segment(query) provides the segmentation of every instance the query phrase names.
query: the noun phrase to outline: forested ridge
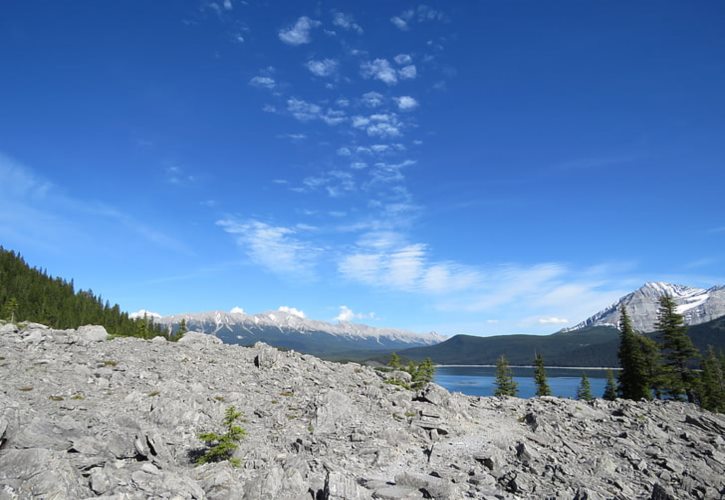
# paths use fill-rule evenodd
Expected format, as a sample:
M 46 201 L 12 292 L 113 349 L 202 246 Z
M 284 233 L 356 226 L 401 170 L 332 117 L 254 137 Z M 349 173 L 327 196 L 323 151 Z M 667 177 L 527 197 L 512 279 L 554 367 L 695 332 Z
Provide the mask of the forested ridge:
M 130 319 L 128 313 L 121 311 L 119 304 L 111 305 L 108 300 L 104 301 L 100 295 L 95 295 L 92 290 L 75 290 L 74 283 L 48 274 L 47 270 L 31 267 L 25 261 L 20 254 L 0 246 L 0 318 L 4 320 L 36 322 L 58 329 L 76 328 L 82 325 L 91 324 L 103 325 L 110 334 L 148 338 L 158 335 L 166 336 L 166 330 L 148 319 Z

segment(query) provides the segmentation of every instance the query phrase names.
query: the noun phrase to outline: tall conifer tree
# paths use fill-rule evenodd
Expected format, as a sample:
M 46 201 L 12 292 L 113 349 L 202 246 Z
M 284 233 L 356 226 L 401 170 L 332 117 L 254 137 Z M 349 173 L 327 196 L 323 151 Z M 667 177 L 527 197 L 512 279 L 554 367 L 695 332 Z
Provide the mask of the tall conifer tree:
M 534 363 L 535 369 L 534 377 L 537 388 L 536 396 L 551 396 L 551 390 L 548 384 L 545 369 L 543 356 L 537 352 Z
M 613 372 L 610 368 L 607 371 L 607 380 L 604 392 L 602 397 L 606 400 L 613 401 L 617 398 L 617 391 L 616 384 Z
M 701 378 L 699 394 L 699 401 L 702 408 L 715 412 L 725 413 L 725 379 L 720 362 L 716 356 L 713 346 L 708 346 L 708 352 L 701 364 Z
M 503 353 L 497 361 L 496 380 L 496 389 L 494 393 L 495 396 L 517 396 L 518 384 L 513 379 L 512 371 L 505 356 Z
M 637 400 L 644 398 L 651 399 L 650 384 L 649 376 L 647 372 L 647 364 L 642 351 L 642 342 L 639 335 L 635 332 L 626 309 L 623 305 L 620 312 L 620 342 L 618 354 L 621 370 L 619 374 L 619 393 L 623 398 Z
M 577 391 L 577 399 L 586 401 L 590 401 L 594 399 L 591 391 L 591 387 L 590 382 L 587 375 L 583 372 L 581 379 L 580 384 Z
M 665 364 L 665 388 L 671 397 L 679 400 L 684 394 L 689 402 L 695 402 L 695 393 L 696 377 L 689 365 L 699 354 L 688 335 L 683 316 L 676 312 L 676 304 L 670 295 L 665 295 L 660 298 L 656 328 L 660 333 L 662 341 L 661 345 Z

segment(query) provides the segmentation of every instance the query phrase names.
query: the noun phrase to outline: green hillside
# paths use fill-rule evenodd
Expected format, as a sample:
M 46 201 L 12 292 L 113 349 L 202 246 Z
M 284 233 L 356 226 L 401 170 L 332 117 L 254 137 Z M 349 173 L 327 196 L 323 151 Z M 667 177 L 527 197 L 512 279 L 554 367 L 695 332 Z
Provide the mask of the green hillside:
M 58 329 L 75 328 L 88 324 L 103 325 L 110 334 L 129 336 L 152 337 L 158 335 L 165 335 L 165 330 L 148 322 L 130 319 L 127 313 L 121 311 L 118 305 L 112 305 L 89 290 L 75 291 L 73 282 L 51 276 L 44 270 L 30 267 L 19 254 L 0 247 L 0 319 L 41 323 Z
M 598 367 L 607 366 L 614 367 L 618 366 L 617 353 L 619 342 L 618 330 L 612 327 L 589 327 L 577 331 L 561 332 L 546 336 L 528 335 L 507 335 L 488 337 L 457 335 L 437 345 L 404 350 L 399 353 L 402 357 L 417 360 L 429 357 L 437 364 L 495 364 L 498 357 L 504 354 L 512 365 L 530 365 L 536 353 L 541 353 L 549 366 L 577 366 Z M 690 327 L 689 335 L 700 352 L 706 352 L 707 345 L 713 345 L 716 351 L 725 350 L 725 316 L 706 323 Z M 650 333 L 646 336 L 657 339 L 657 333 Z

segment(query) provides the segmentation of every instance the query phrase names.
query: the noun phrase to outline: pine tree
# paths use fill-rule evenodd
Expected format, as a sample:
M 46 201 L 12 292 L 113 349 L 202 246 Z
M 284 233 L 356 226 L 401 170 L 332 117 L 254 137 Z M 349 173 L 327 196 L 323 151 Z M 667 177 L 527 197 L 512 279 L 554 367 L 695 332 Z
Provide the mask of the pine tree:
M 577 399 L 579 400 L 590 401 L 594 399 L 591 392 L 591 386 L 587 375 L 583 372 L 581 379 L 580 384 L 577 391 Z
M 620 342 L 618 354 L 621 370 L 619 374 L 619 394 L 626 399 L 639 400 L 643 398 L 651 400 L 650 381 L 646 361 L 643 354 L 641 336 L 635 332 L 626 309 L 623 305 L 620 312 Z
M 701 361 L 701 372 L 699 396 L 699 401 L 702 408 L 715 412 L 725 413 L 725 377 L 723 373 L 720 361 L 716 356 L 713 346 L 708 346 L 708 351 L 707 356 Z
M 505 356 L 503 353 L 497 361 L 496 378 L 496 389 L 494 393 L 495 396 L 517 396 L 518 384 L 513 379 L 512 371 Z
M 551 390 L 548 384 L 545 369 L 543 356 L 537 353 L 535 359 L 534 363 L 535 369 L 534 376 L 537 389 L 536 396 L 551 396 Z
M 604 392 L 602 398 L 609 401 L 614 401 L 617 397 L 617 393 L 616 384 L 613 372 L 610 368 L 607 371 L 607 380 Z
M 411 373 L 412 379 L 411 387 L 414 389 L 420 389 L 432 381 L 435 370 L 435 366 L 430 358 L 427 358 L 418 364 L 413 373 Z
M 18 307 L 18 303 L 16 297 L 10 297 L 5 303 L 2 310 L 2 317 L 11 323 L 15 323 L 16 319 L 16 315 Z
M 149 324 L 147 315 L 145 312 L 143 318 L 137 321 L 137 327 L 136 336 L 144 339 L 148 337 Z
M 696 382 L 696 377 L 688 364 L 699 354 L 688 335 L 683 316 L 676 312 L 676 304 L 670 295 L 664 295 L 660 299 L 656 328 L 662 339 L 661 347 L 665 364 L 665 389 L 673 399 L 679 399 L 685 394 L 689 402 L 695 402 L 694 389 Z
M 181 338 L 184 334 L 188 332 L 188 329 L 187 324 L 185 318 L 182 318 L 181 322 L 180 323 L 179 328 L 176 335 L 177 338 Z
M 223 460 L 228 460 L 232 466 L 237 467 L 241 465 L 241 461 L 233 456 L 234 452 L 238 449 L 239 443 L 246 435 L 246 431 L 241 427 L 237 425 L 237 421 L 242 420 L 242 413 L 236 410 L 235 406 L 231 406 L 226 409 L 224 420 L 224 427 L 226 432 L 222 433 L 208 432 L 199 434 L 197 437 L 207 445 L 207 450 L 196 459 L 196 464 L 202 464 L 210 462 L 217 462 Z
M 393 352 L 391 356 L 389 363 L 388 361 L 388 366 L 395 370 L 399 370 L 401 367 L 401 362 L 400 357 L 397 353 Z
M 646 399 L 651 399 L 653 390 L 657 399 L 661 399 L 663 387 L 663 369 L 662 369 L 660 348 L 656 342 L 650 338 L 643 335 L 637 335 L 638 348 L 640 353 L 643 365 L 643 372 L 647 382 L 647 388 Z

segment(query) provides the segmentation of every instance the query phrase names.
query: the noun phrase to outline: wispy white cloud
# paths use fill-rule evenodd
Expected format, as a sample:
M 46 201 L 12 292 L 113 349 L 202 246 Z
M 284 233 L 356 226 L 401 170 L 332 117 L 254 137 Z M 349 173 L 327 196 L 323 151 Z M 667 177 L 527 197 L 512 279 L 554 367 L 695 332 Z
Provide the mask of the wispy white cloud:
M 338 65 L 338 61 L 331 59 L 324 59 L 320 60 L 309 60 L 305 65 L 310 72 L 316 76 L 321 77 L 329 77 L 335 75 L 337 71 Z
M 230 311 L 231 314 L 245 314 L 245 313 L 244 309 L 238 306 L 234 306 Z
M 393 85 L 397 84 L 398 80 L 397 72 L 386 59 L 374 59 L 376 60 L 363 62 L 360 67 L 361 73 L 364 78 L 371 78 L 379 80 L 388 85 Z
M 406 243 L 403 236 L 394 232 L 374 232 L 362 237 L 352 252 L 342 257 L 338 263 L 338 270 L 342 276 L 349 280 L 367 285 L 411 292 L 434 294 L 445 294 L 470 288 L 480 280 L 480 273 L 472 268 L 450 262 L 431 262 L 427 245 L 420 243 Z
M 375 108 L 380 106 L 384 104 L 384 96 L 381 94 L 373 91 L 363 94 L 361 101 L 364 105 L 371 108 Z
M 409 29 L 408 21 L 407 21 L 403 18 L 399 16 L 393 16 L 390 20 L 395 26 L 401 30 L 406 31 Z
M 412 63 L 412 57 L 408 54 L 399 54 L 394 57 L 394 60 L 397 64 L 402 65 L 408 65 Z
M 290 133 L 286 134 L 280 134 L 276 137 L 281 138 L 288 139 L 294 142 L 304 141 L 307 137 L 307 135 L 302 133 Z
M 570 322 L 568 319 L 555 317 L 553 316 L 549 316 L 551 317 L 543 317 L 538 319 L 538 323 L 544 325 L 557 325 L 566 324 Z
M 334 319 L 340 322 L 351 322 L 355 320 L 375 319 L 376 317 L 375 313 L 372 312 L 368 313 L 356 313 L 346 305 L 340 305 L 339 308 L 339 313 Z
M 361 63 L 360 68 L 361 75 L 367 79 L 375 79 L 381 81 L 389 86 L 397 84 L 399 79 L 414 79 L 417 75 L 417 70 L 415 65 L 411 64 L 398 69 L 394 68 L 388 60 L 379 58 L 371 61 L 365 61 Z
M 418 107 L 419 105 L 418 101 L 414 98 L 410 96 L 401 96 L 394 99 L 397 105 L 399 110 L 404 111 L 410 111 Z
M 333 12 L 333 20 L 332 22 L 334 26 L 350 31 L 353 31 L 361 35 L 364 31 L 360 25 L 356 23 L 352 15 L 339 12 Z
M 415 79 L 417 76 L 417 71 L 416 66 L 411 64 L 404 67 L 398 70 L 398 74 L 401 79 Z
M 266 76 L 255 76 L 249 80 L 249 85 L 255 87 L 259 88 L 274 89 L 276 86 L 276 81 L 272 77 Z
M 132 237 L 178 254 L 194 255 L 189 246 L 147 223 L 139 220 L 130 214 L 103 203 L 90 199 L 80 199 L 69 195 L 40 175 L 8 157 L 0 153 L 0 185 L 4 188 L 0 197 L 0 239 L 7 241 L 23 240 L 31 243 L 53 241 L 57 245 L 65 240 L 69 241 L 87 239 L 92 242 L 94 238 L 86 233 L 86 225 L 95 224 L 129 231 Z
M 287 110 L 298 120 L 304 122 L 315 120 L 320 120 L 331 126 L 339 125 L 348 119 L 344 111 L 331 109 L 324 109 L 317 104 L 294 98 L 287 99 Z
M 430 21 L 445 21 L 447 18 L 443 12 L 424 4 L 423 4 L 414 9 L 409 9 L 404 11 L 397 16 L 393 16 L 390 20 L 396 27 L 403 31 L 408 31 L 415 22 L 420 23 Z
M 303 311 L 293 307 L 287 306 L 279 306 L 278 311 L 286 313 L 297 317 L 303 319 L 307 316 L 305 314 Z
M 292 26 L 282 29 L 278 32 L 279 39 L 283 42 L 290 45 L 296 46 L 310 43 L 311 39 L 311 33 L 312 29 L 319 27 L 321 23 L 306 16 L 302 16 Z
M 322 253 L 320 249 L 299 238 L 299 229 L 281 226 L 276 226 L 254 219 L 240 221 L 228 218 L 216 222 L 224 231 L 234 236 L 237 244 L 244 251 L 251 262 L 272 273 L 288 278 L 313 278 L 318 256 Z

